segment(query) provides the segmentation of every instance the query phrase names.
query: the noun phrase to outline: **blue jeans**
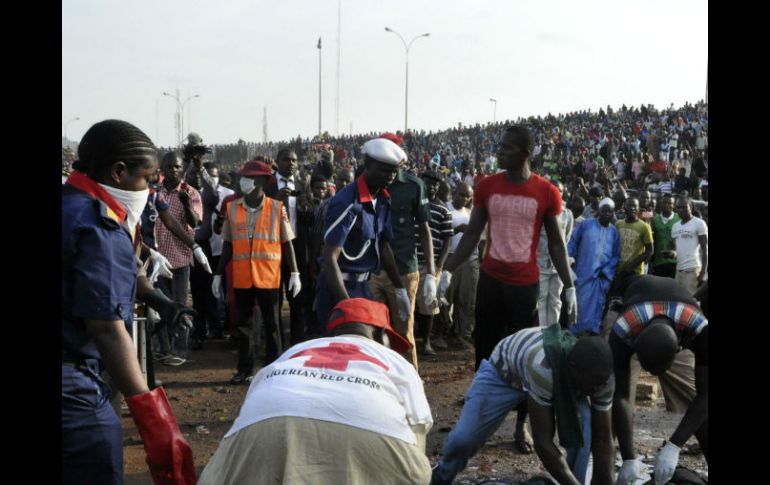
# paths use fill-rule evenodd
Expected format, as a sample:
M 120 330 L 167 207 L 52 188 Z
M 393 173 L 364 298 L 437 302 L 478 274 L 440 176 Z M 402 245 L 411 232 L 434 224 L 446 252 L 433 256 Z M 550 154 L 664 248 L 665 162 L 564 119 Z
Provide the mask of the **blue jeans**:
M 495 368 L 486 359 L 483 360 L 465 397 L 465 402 L 459 420 L 449 435 L 443 447 L 441 460 L 433 471 L 433 484 L 451 484 L 457 474 L 465 468 L 469 459 L 476 453 L 501 425 L 508 413 L 526 399 L 527 392 L 513 387 L 502 379 Z M 591 443 L 590 409 L 587 400 L 578 404 L 578 410 L 582 418 L 584 447 L 580 449 L 567 449 L 567 463 L 578 480 L 584 482 L 589 459 Z

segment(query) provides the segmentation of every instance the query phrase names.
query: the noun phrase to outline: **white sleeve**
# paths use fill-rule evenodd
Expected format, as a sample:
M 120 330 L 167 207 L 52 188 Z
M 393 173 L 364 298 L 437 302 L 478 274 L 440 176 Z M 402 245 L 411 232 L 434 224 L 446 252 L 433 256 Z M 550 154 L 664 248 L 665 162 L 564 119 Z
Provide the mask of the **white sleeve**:
M 397 381 L 394 378 L 394 383 L 398 389 L 406 412 L 406 416 L 410 426 L 421 425 L 425 426 L 426 435 L 433 425 L 433 420 L 429 404 L 428 403 L 421 380 L 415 369 L 405 361 L 403 365 L 393 370 L 402 378 Z
M 706 223 L 701 219 L 699 219 L 699 222 L 697 231 L 697 235 L 699 236 L 708 234 L 708 231 Z

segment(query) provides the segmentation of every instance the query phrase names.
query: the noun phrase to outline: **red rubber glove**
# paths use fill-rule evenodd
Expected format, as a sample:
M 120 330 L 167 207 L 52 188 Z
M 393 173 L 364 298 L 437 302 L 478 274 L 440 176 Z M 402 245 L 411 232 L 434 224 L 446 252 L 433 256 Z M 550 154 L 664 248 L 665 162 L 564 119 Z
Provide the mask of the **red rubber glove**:
M 191 448 L 181 433 L 165 392 L 161 386 L 151 391 L 127 398 L 126 401 L 143 441 L 146 454 L 146 460 L 155 484 L 160 485 L 196 485 L 197 481 Z

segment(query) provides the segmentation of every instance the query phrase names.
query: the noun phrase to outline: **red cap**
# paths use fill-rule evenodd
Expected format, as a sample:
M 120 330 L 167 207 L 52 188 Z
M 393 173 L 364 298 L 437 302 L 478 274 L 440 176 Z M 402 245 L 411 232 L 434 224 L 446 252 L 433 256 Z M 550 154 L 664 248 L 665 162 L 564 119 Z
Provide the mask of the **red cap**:
M 361 323 L 384 329 L 388 334 L 390 340 L 391 348 L 398 353 L 405 353 L 411 349 L 411 344 L 402 336 L 395 331 L 390 324 L 388 307 L 382 303 L 364 298 L 350 298 L 341 301 L 333 308 L 330 319 L 327 325 L 327 329 L 330 333 L 336 327 L 349 323 Z
M 379 138 L 382 138 L 387 139 L 399 146 L 401 146 L 403 142 L 403 137 L 401 137 L 391 132 L 386 132 L 379 136 Z
M 239 176 L 252 177 L 263 176 L 267 176 L 274 180 L 272 169 L 267 163 L 260 161 L 253 160 L 246 162 L 238 173 Z

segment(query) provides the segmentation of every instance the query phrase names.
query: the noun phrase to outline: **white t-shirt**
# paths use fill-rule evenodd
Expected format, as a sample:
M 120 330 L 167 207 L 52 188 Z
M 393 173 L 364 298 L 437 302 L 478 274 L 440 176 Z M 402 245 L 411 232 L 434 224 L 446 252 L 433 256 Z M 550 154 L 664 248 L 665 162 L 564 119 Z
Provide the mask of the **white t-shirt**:
M 453 229 L 463 224 L 468 224 L 470 217 L 471 210 L 463 207 L 459 210 L 455 210 L 452 203 L 450 201 L 447 205 L 450 211 L 452 218 L 452 227 Z M 460 232 L 453 235 L 451 241 L 450 253 L 454 253 L 465 232 Z M 478 251 L 472 251 L 469 260 L 478 260 Z
M 421 380 L 413 366 L 396 352 L 369 339 L 357 336 L 341 336 L 316 339 L 293 346 L 270 365 L 260 370 L 252 382 L 238 416 L 226 437 L 251 424 L 275 417 L 284 416 L 304 417 L 343 424 L 389 436 L 416 445 L 416 436 L 409 426 L 424 425 L 426 434 L 434 423 Z
M 708 235 L 706 223 L 701 219 L 693 216 L 688 222 L 684 224 L 680 221 L 676 222 L 672 228 L 671 236 L 675 241 L 676 245 L 677 263 L 677 270 L 684 270 L 701 267 L 699 235 Z

